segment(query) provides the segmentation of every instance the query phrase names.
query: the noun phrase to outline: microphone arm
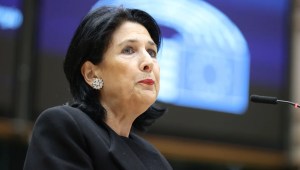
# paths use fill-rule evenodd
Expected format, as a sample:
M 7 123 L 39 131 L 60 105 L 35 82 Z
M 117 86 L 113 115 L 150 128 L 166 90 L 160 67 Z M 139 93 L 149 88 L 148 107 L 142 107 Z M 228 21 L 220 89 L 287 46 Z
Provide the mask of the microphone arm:
M 294 106 L 296 108 L 300 108 L 299 104 L 298 103 L 290 102 L 292 101 L 280 100 L 276 98 L 278 97 L 265 96 L 255 95 L 251 95 L 250 98 L 251 101 L 256 103 L 260 103 L 273 104 L 284 103 Z

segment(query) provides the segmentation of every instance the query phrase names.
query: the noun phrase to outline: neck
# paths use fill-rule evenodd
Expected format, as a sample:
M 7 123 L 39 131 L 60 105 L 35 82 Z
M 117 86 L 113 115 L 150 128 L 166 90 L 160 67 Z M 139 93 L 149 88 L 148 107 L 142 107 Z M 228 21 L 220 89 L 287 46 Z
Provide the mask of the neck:
M 109 127 L 119 135 L 121 136 L 128 137 L 132 126 L 133 121 L 130 121 L 125 119 L 121 119 L 117 117 L 116 117 L 110 113 L 107 113 L 107 118 L 106 116 L 105 122 Z
M 134 121 L 138 116 L 138 114 L 131 113 L 133 112 L 131 111 L 127 111 L 126 113 L 126 109 L 114 110 L 110 109 L 109 107 L 105 107 L 105 104 L 104 106 L 107 112 L 105 120 L 105 123 L 120 136 L 128 137 Z

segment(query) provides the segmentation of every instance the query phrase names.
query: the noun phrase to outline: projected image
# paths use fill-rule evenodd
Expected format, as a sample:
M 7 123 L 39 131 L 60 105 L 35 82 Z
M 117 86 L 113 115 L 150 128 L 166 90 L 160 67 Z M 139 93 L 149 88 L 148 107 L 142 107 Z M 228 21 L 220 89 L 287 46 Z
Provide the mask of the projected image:
M 16 29 L 20 27 L 23 21 L 23 16 L 20 10 L 14 7 L 10 7 L 2 5 L 1 6 L 1 2 L 0 5 L 0 29 L 4 30 L 11 29 Z
M 161 68 L 161 88 L 159 97 L 159 101 L 180 106 L 203 109 L 238 114 L 244 113 L 247 108 L 248 104 L 250 57 L 247 44 L 242 34 L 232 21 L 216 8 L 204 1 L 182 0 L 175 1 L 145 0 L 144 1 L 134 0 L 129 2 L 121 0 L 100 0 L 92 7 L 95 8 L 105 5 L 117 5 L 123 4 L 124 7 L 133 8 L 138 8 L 146 11 L 152 15 L 157 21 L 161 28 L 163 33 L 163 47 L 159 57 L 159 61 Z

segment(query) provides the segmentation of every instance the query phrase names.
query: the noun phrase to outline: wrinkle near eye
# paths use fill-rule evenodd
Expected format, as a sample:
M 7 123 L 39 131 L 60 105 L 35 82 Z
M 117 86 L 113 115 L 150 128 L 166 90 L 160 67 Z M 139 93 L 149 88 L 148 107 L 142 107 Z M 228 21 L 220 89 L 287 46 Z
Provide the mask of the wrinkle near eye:
M 155 50 L 150 49 L 148 50 L 147 51 L 152 58 L 156 58 L 157 54 Z
M 134 51 L 132 47 L 125 47 L 122 51 L 122 53 L 126 54 L 130 54 L 134 53 Z

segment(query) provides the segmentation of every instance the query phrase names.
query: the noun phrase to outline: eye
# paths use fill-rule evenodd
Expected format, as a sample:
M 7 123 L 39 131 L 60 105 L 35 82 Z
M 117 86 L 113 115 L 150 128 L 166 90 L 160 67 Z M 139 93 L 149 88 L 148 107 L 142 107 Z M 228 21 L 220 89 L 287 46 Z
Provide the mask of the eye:
M 152 58 L 156 58 L 157 54 L 158 53 L 154 50 L 151 49 L 147 50 L 147 51 Z
M 122 51 L 122 53 L 126 54 L 130 54 L 134 53 L 134 51 L 132 47 L 125 47 Z

